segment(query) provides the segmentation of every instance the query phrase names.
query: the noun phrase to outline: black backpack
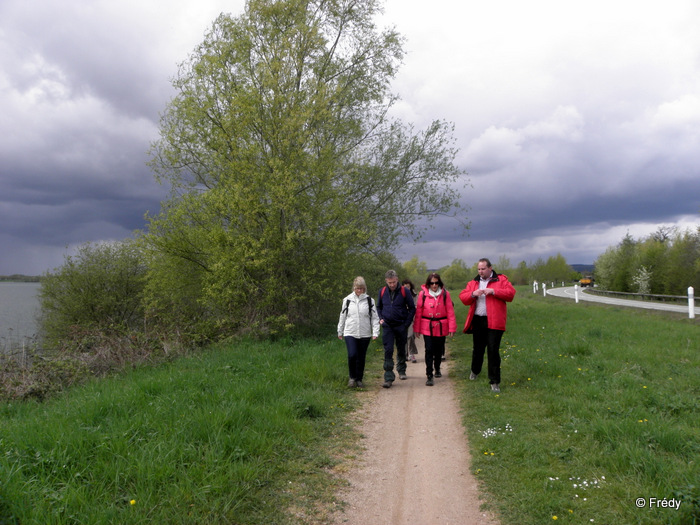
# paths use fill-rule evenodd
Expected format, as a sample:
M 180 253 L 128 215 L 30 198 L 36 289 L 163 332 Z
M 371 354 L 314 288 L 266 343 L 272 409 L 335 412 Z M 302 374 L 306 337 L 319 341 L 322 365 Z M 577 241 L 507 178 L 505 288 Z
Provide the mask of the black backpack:
M 368 295 L 367 298 L 369 313 L 369 318 L 371 324 L 372 313 L 372 309 L 373 305 L 371 296 Z M 343 313 L 347 314 L 350 302 L 351 302 L 349 298 L 346 301 L 345 307 L 341 313 Z

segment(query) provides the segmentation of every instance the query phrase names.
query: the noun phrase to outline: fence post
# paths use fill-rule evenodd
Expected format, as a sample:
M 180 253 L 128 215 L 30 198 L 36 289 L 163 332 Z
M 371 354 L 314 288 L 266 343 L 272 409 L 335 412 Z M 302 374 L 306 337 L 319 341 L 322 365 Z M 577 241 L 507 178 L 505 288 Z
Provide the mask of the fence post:
M 575 303 L 578 303 L 579 301 L 579 286 L 577 285 L 574 286 L 575 296 Z
M 694 320 L 695 316 L 694 295 L 694 289 L 692 286 L 688 288 L 688 296 L 689 314 L 689 318 Z
M 546 290 L 547 286 L 546 283 L 543 283 L 542 287 L 543 291 L 543 296 L 547 297 L 546 296 Z
M 538 289 L 538 283 L 535 279 L 535 281 L 533 281 L 533 293 L 537 293 Z

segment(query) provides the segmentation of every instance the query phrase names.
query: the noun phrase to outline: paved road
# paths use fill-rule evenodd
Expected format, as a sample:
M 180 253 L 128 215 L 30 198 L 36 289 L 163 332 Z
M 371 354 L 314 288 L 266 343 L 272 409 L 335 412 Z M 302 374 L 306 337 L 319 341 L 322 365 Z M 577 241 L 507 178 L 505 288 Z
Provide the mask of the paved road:
M 656 310 L 669 311 L 688 314 L 689 310 L 687 303 L 685 305 L 658 303 L 636 300 L 624 299 L 608 297 L 585 293 L 579 288 L 579 301 L 585 301 L 596 302 L 621 306 L 642 308 Z M 561 297 L 575 299 L 575 290 L 573 286 L 571 287 L 565 287 L 548 289 L 546 294 Z M 700 317 L 700 307 L 696 306 L 694 310 L 696 317 Z

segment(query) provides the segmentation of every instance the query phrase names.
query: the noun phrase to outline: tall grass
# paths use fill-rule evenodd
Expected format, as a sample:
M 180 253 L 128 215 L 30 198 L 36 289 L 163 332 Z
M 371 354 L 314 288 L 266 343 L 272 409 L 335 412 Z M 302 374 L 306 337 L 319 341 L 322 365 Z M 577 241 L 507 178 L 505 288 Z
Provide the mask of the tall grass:
M 329 342 L 238 342 L 153 368 L 142 368 L 81 386 L 41 403 L 31 401 L 0 403 L 0 523 L 20 524 L 105 523 L 191 523 L 280 524 L 326 522 L 341 480 L 330 473 L 343 469 L 342 460 L 354 454 L 358 436 L 349 422 L 358 397 L 347 389 L 346 350 L 329 329 Z M 488 503 L 504 524 L 687 524 L 699 522 L 700 453 L 700 350 L 698 324 L 679 315 L 579 304 L 533 294 L 521 287 L 509 311 L 508 331 L 503 339 L 502 394 L 491 394 L 485 372 L 477 381 L 468 381 L 471 336 L 460 335 L 450 342 L 451 377 L 456 381 L 472 451 L 473 468 Z M 382 377 L 380 344 L 374 343 L 368 357 L 368 376 Z M 649 508 L 650 498 L 681 500 L 680 510 Z M 458 318 L 463 321 L 467 310 L 458 305 Z M 644 498 L 645 508 L 636 508 L 636 499 Z
M 0 404 L 0 523 L 131 523 L 198 523 L 281 524 L 322 519 L 322 505 L 330 506 L 336 481 L 328 472 L 339 456 L 338 449 L 349 446 L 353 433 L 344 421 L 354 402 L 345 386 L 347 377 L 344 345 L 336 340 L 329 343 L 273 344 L 247 342 L 214 348 L 204 354 L 180 360 L 154 369 L 144 368 L 110 379 L 93 382 L 45 403 L 17 402 Z
M 522 287 L 509 310 L 508 330 L 503 338 L 501 395 L 492 394 L 484 371 L 476 381 L 468 381 L 471 353 L 471 336 L 461 335 L 453 340 L 451 355 L 457 361 L 451 376 L 456 377 L 473 456 L 473 467 L 491 508 L 501 516 L 503 523 L 520 525 L 549 523 L 596 524 L 679 524 L 700 523 L 700 424 L 700 333 L 698 323 L 678 315 L 584 304 L 532 294 Z M 680 510 L 658 507 L 651 498 L 681 500 Z M 460 307 L 457 314 L 463 319 L 467 310 Z M 637 498 L 643 498 L 644 508 L 637 508 Z

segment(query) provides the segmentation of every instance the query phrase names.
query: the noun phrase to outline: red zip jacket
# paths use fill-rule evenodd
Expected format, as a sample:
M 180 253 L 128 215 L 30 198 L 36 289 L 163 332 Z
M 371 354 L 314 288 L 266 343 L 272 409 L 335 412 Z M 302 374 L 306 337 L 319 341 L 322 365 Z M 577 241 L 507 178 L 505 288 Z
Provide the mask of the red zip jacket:
M 443 337 L 456 332 L 456 320 L 453 303 L 447 290 L 443 288 L 442 293 L 436 298 L 430 295 L 428 288 L 422 284 L 422 289 L 416 300 L 416 313 L 414 321 L 414 332 L 419 334 L 431 336 Z
M 494 271 L 491 278 L 487 284 L 487 288 L 491 288 L 495 290 L 495 295 L 486 295 L 487 320 L 489 329 L 505 331 L 506 327 L 507 311 L 507 303 L 512 301 L 517 292 L 504 274 L 498 274 Z M 463 333 L 471 333 L 471 325 L 476 309 L 477 298 L 472 297 L 472 293 L 479 288 L 480 277 L 477 274 L 476 278 L 468 282 L 466 288 L 460 292 L 459 297 L 463 304 L 470 306 Z

